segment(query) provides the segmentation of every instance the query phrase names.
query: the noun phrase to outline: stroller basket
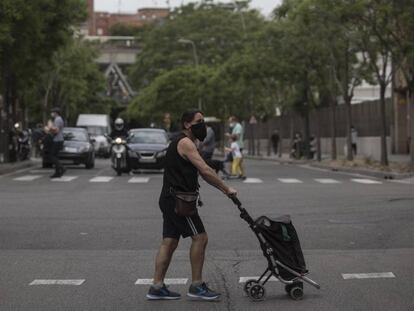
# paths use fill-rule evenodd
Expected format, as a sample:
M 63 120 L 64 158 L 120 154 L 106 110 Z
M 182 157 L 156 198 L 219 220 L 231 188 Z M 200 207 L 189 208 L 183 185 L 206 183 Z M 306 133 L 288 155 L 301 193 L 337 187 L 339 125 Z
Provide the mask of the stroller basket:
M 276 257 L 280 262 L 301 274 L 305 274 L 308 273 L 297 233 L 292 223 L 289 214 L 275 219 L 270 219 L 264 215 L 255 220 L 255 229 L 262 234 L 268 245 L 270 245 L 274 252 Z M 288 281 L 296 277 L 282 267 L 279 267 L 279 272 L 282 278 Z M 260 244 L 266 258 L 268 257 L 266 244 L 261 242 Z
M 254 301 L 263 300 L 266 292 L 264 286 L 272 276 L 276 277 L 281 283 L 285 284 L 285 290 L 291 298 L 298 300 L 303 298 L 303 281 L 320 290 L 320 285 L 306 276 L 308 273 L 297 233 L 291 221 L 290 216 L 286 215 L 275 219 L 271 219 L 265 216 L 261 216 L 254 221 L 246 210 L 241 206 L 241 202 L 234 196 L 229 196 L 237 206 L 240 212 L 240 217 L 246 221 L 257 236 L 264 255 L 268 262 L 268 266 L 264 273 L 257 279 L 252 279 L 247 281 L 244 286 L 245 293 Z

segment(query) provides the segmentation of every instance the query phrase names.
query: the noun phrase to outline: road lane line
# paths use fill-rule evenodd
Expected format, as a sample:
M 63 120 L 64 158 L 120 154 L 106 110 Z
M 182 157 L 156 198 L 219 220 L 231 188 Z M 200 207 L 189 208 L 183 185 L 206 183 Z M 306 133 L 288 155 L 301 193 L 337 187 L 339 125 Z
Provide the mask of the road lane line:
M 246 283 L 247 281 L 252 279 L 257 280 L 261 277 L 259 276 L 254 276 L 250 277 L 240 277 L 239 279 L 239 283 Z M 278 281 L 278 279 L 273 276 L 271 276 L 271 278 L 267 281 Z
M 51 181 L 56 182 L 69 182 L 74 180 L 78 178 L 78 176 L 63 176 L 59 178 L 55 178 L 51 179 Z
M 38 179 L 44 176 L 40 175 L 26 175 L 24 176 L 18 177 L 13 179 L 13 180 L 18 181 L 32 181 L 36 179 Z
M 317 182 L 323 184 L 337 184 L 342 182 L 339 181 L 334 179 L 324 178 L 320 178 L 318 179 L 313 179 Z
M 183 285 L 187 284 L 188 280 L 188 278 L 168 278 L 163 280 L 166 285 Z M 135 285 L 152 285 L 153 283 L 153 279 L 138 279 L 135 283 Z
M 348 279 L 362 279 L 381 278 L 395 278 L 395 275 L 391 272 L 386 272 L 382 273 L 362 273 L 346 274 L 342 274 L 343 279 L 347 280 Z
M 67 279 L 36 279 L 30 283 L 29 286 L 38 285 L 67 285 L 78 286 L 82 285 L 85 281 L 85 279 L 73 279 L 71 280 Z
M 279 181 L 283 183 L 303 183 L 302 181 L 297 179 L 291 178 L 278 178 Z
M 247 178 L 242 182 L 247 183 L 263 183 L 263 180 L 259 178 Z
M 127 181 L 129 182 L 127 183 L 148 183 L 150 179 L 149 177 L 133 177 Z
M 370 179 L 352 179 L 350 180 L 357 183 L 366 184 L 382 184 L 382 182 Z
M 109 182 L 115 177 L 107 176 L 97 176 L 89 180 L 89 182 L 94 183 L 104 183 Z

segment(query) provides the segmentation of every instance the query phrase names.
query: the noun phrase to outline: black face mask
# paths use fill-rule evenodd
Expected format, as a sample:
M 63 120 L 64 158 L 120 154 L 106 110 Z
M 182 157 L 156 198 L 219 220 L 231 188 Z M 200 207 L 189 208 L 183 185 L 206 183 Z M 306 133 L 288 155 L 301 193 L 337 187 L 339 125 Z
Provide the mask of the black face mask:
M 196 138 L 200 141 L 204 141 L 207 135 L 207 130 L 206 126 L 204 122 L 200 122 L 202 123 L 198 123 L 194 124 L 190 127 L 191 131 L 195 138 Z

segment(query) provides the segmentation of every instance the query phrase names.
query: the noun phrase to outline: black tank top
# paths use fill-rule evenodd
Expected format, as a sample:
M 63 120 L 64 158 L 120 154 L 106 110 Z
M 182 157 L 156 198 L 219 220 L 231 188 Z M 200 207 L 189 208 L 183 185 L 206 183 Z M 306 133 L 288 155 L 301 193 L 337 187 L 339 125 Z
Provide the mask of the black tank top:
M 182 133 L 174 139 L 170 144 L 167 150 L 164 170 L 163 183 L 163 189 L 162 194 L 167 195 L 169 194 L 171 188 L 176 191 L 188 192 L 192 192 L 197 191 L 198 187 L 198 171 L 196 167 L 189 161 L 184 159 L 178 152 L 177 147 L 180 140 L 188 136 Z

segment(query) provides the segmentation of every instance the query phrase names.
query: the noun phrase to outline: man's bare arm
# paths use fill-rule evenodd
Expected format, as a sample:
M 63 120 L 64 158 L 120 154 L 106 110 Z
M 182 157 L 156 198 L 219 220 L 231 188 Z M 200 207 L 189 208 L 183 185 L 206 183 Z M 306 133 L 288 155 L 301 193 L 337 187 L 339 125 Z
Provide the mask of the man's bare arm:
M 217 188 L 227 195 L 232 194 L 236 194 L 235 190 L 225 184 L 215 172 L 212 168 L 210 168 L 202 158 L 199 153 L 194 143 L 188 138 L 183 138 L 178 144 L 177 149 L 179 154 L 191 162 L 198 170 L 203 179 L 207 182 L 213 186 Z

